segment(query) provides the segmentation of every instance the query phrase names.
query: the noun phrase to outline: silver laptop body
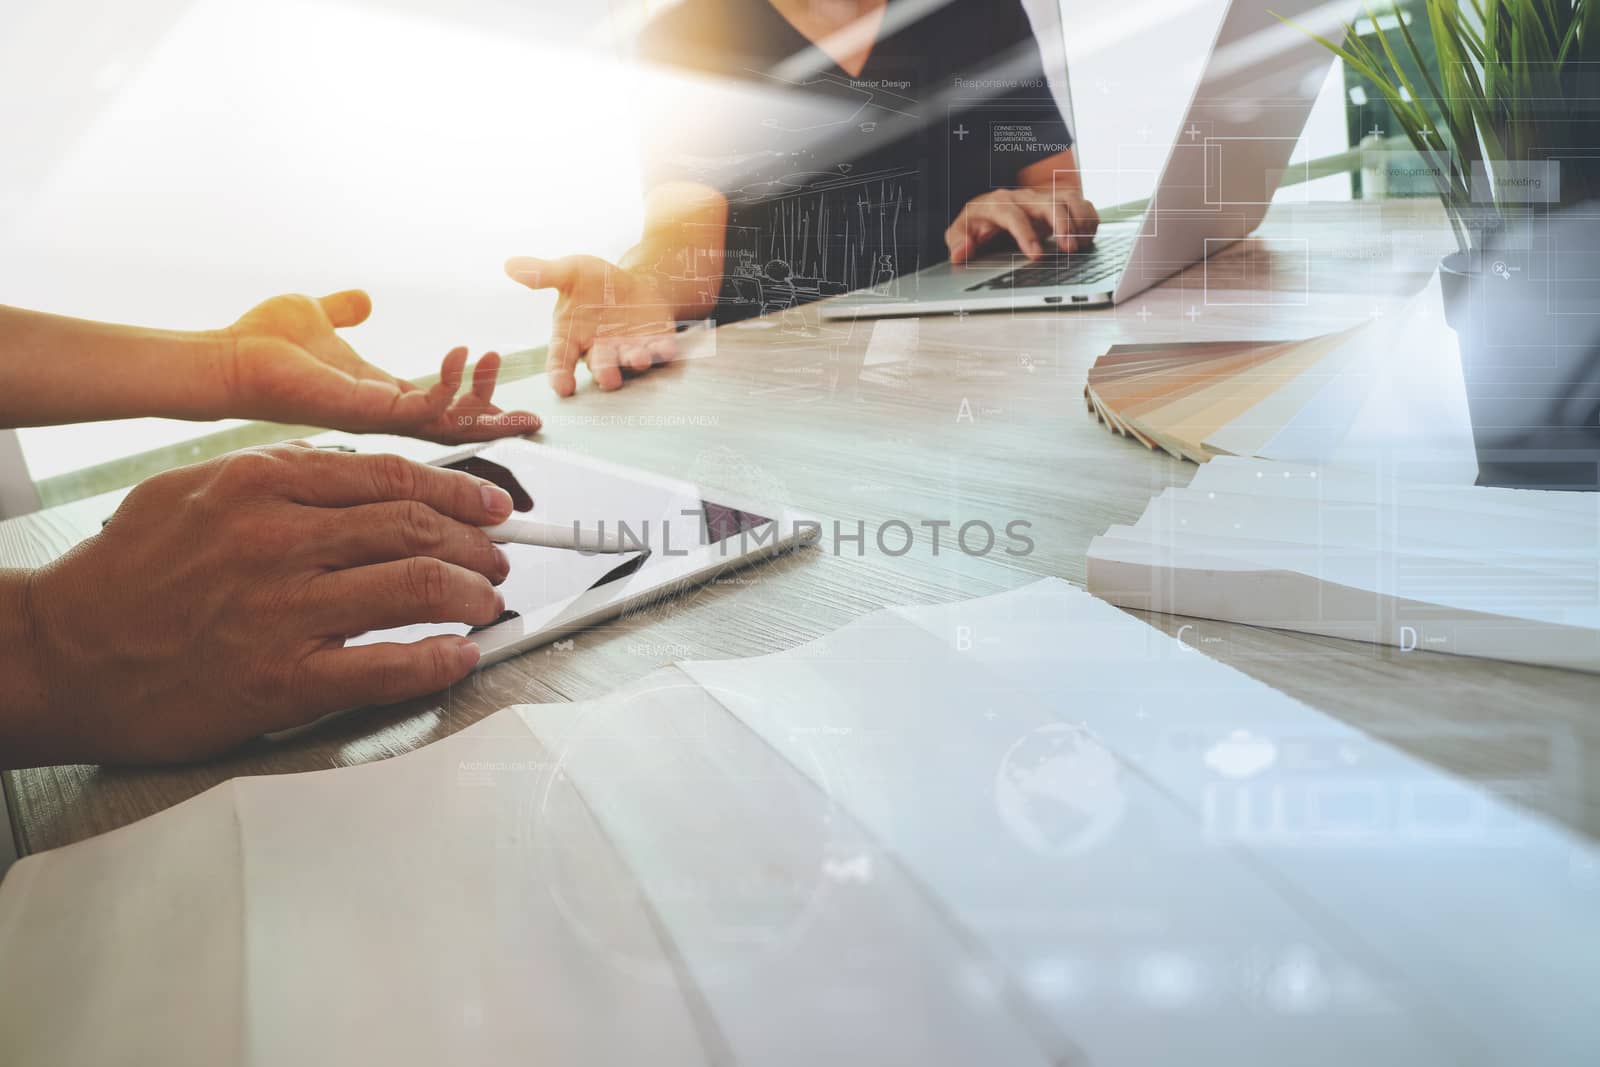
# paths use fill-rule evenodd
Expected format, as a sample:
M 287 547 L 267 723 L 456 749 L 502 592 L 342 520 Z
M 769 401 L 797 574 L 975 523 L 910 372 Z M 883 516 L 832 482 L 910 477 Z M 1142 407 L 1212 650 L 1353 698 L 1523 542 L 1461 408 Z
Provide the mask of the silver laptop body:
M 1144 213 L 1136 220 L 1102 223 L 1092 250 L 1078 254 L 1051 254 L 1031 262 L 1018 252 L 988 256 L 957 267 L 944 262 L 901 280 L 894 294 L 865 289 L 819 304 L 820 317 L 832 319 L 1037 308 L 1091 308 L 1122 302 L 1250 234 L 1259 225 L 1289 167 L 1288 162 L 1331 63 L 1333 55 L 1304 31 L 1311 30 L 1338 42 L 1354 5 L 1344 0 L 1232 0 L 1221 22 L 1204 70 Z

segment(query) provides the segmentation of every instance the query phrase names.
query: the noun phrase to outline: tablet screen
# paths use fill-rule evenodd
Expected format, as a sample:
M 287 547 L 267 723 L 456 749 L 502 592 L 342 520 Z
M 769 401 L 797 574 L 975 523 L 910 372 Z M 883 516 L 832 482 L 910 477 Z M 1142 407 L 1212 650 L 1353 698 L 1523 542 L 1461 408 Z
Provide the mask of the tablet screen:
M 486 650 L 521 639 L 559 619 L 562 608 L 589 591 L 626 594 L 682 580 L 717 558 L 733 559 L 747 552 L 746 538 L 773 521 L 771 517 L 703 498 L 697 486 L 601 464 L 576 454 L 516 440 L 498 442 L 465 459 L 446 464 L 502 486 L 511 496 L 517 516 L 568 527 L 576 520 L 586 529 L 599 529 L 648 546 L 651 554 L 589 555 L 569 550 L 516 544 L 501 545 L 511 563 L 510 575 L 500 588 L 507 611 L 496 623 L 474 629 L 462 624 L 424 624 L 366 633 L 348 639 L 347 644 L 416 640 L 438 634 L 474 634 Z M 771 544 L 776 531 L 764 531 L 772 536 L 753 540 Z

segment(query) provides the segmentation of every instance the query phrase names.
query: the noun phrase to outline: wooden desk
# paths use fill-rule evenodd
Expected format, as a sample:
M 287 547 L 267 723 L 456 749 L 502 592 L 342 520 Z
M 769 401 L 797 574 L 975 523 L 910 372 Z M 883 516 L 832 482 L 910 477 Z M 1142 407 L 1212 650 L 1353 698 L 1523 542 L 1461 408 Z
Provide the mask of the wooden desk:
M 1087 367 L 1108 345 L 1124 341 L 1294 337 L 1341 327 L 1392 306 L 1423 284 L 1427 272 L 1396 270 L 1390 235 L 1405 234 L 1419 263 L 1451 245 L 1437 204 L 1416 202 L 1275 207 L 1259 237 L 1205 268 L 1197 267 L 1115 311 L 925 318 L 910 358 L 866 356 L 872 324 L 820 324 L 806 311 L 716 332 L 713 352 L 641 379 L 608 396 L 591 389 L 561 403 L 537 380 L 513 386 L 511 399 L 545 415 L 544 441 L 731 490 L 769 496 L 869 531 L 866 555 L 811 550 L 737 574 L 633 617 L 577 636 L 572 651 L 539 650 L 480 673 L 448 693 L 398 706 L 359 712 L 290 743 L 255 743 L 230 757 L 194 766 L 147 771 L 74 766 L 14 771 L 4 777 L 21 852 L 59 846 L 151 814 L 235 775 L 301 771 L 380 759 L 422 746 L 510 703 L 572 700 L 595 696 L 673 659 L 749 656 L 803 643 L 881 605 L 971 598 L 1053 574 L 1083 584 L 1087 543 L 1112 523 L 1135 521 L 1152 493 L 1187 481 L 1196 469 L 1111 434 L 1086 414 L 1081 393 Z M 1453 772 L 1482 782 L 1590 836 L 1600 838 L 1600 677 L 1416 652 L 1228 624 L 1150 616 L 1150 623 L 1170 633 L 1190 622 L 1186 638 L 1217 658 Z M 100 498 L 0 524 L 0 566 L 39 565 L 94 532 L 113 502 Z M 932 554 L 922 520 L 985 520 L 999 528 L 1016 517 L 1032 521 L 1037 550 L 1027 557 Z M 896 518 L 922 532 L 913 551 L 894 558 L 872 547 L 870 531 Z M 1254 292 L 1269 277 L 1275 296 Z

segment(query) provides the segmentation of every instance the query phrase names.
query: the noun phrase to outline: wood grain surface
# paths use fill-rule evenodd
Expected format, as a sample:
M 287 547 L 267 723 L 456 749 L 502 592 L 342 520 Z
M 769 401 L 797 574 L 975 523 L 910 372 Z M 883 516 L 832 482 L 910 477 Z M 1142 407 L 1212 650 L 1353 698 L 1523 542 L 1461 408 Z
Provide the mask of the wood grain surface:
M 1133 342 L 1294 338 L 1345 327 L 1397 306 L 1427 281 L 1413 252 L 1390 247 L 1397 230 L 1447 252 L 1451 240 L 1435 203 L 1422 201 L 1279 206 L 1255 238 L 1116 309 L 1088 312 L 966 315 L 922 319 L 907 357 L 868 355 L 873 323 L 822 323 L 807 309 L 698 335 L 688 359 L 604 395 L 587 385 L 572 400 L 558 401 L 538 378 L 510 386 L 505 402 L 534 407 L 544 418 L 542 441 L 728 490 L 775 498 L 866 532 L 865 545 L 827 543 L 745 571 L 577 637 L 571 650 L 539 649 L 479 673 L 448 692 L 394 707 L 362 710 L 285 743 L 256 742 L 227 757 L 191 766 L 149 769 L 68 766 L 26 769 L 3 776 L 21 852 L 57 847 L 154 813 L 235 775 L 284 773 L 355 764 L 411 751 L 511 703 L 565 701 L 596 696 L 670 661 L 757 655 L 803 643 L 877 607 L 982 596 L 1052 574 L 1082 586 L 1088 542 L 1112 524 L 1135 522 L 1152 493 L 1187 482 L 1196 468 L 1110 433 L 1086 411 L 1082 394 L 1087 368 L 1108 345 Z M 1150 624 L 1205 652 L 1329 714 L 1600 839 L 1600 678 L 1584 674 L 1395 649 L 1216 622 L 1149 615 Z M 117 497 L 110 494 L 0 524 L 0 566 L 41 565 L 95 532 Z M 1015 518 L 1031 522 L 1032 554 L 970 556 L 950 548 L 955 528 L 976 519 L 1000 529 Z M 903 536 L 892 527 L 881 550 L 872 532 L 897 519 L 918 533 L 911 550 L 898 556 Z M 936 554 L 925 521 L 949 521 Z M 419 458 L 438 453 L 431 445 L 398 445 Z

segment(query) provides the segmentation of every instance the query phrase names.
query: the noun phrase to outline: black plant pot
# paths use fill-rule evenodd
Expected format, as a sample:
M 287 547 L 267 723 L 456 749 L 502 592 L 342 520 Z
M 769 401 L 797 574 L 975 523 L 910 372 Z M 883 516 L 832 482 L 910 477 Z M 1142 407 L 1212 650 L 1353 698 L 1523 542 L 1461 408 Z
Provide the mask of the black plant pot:
M 1522 488 L 1593 490 L 1600 488 L 1600 243 L 1595 232 L 1600 223 L 1563 224 L 1553 218 L 1501 235 L 1480 250 L 1446 256 L 1440 270 L 1445 317 L 1458 337 L 1479 471 L 1478 484 Z

